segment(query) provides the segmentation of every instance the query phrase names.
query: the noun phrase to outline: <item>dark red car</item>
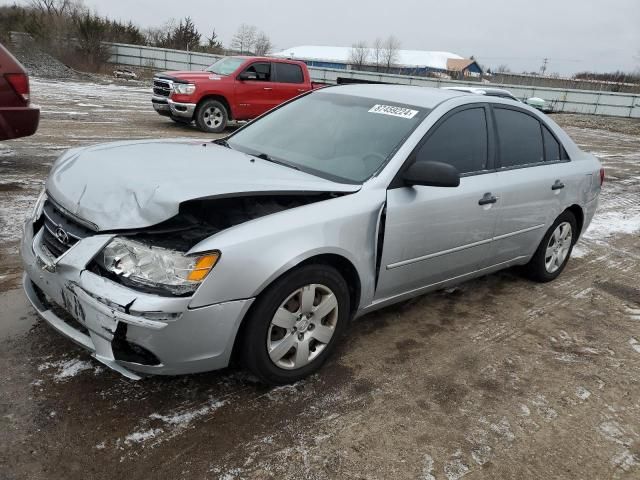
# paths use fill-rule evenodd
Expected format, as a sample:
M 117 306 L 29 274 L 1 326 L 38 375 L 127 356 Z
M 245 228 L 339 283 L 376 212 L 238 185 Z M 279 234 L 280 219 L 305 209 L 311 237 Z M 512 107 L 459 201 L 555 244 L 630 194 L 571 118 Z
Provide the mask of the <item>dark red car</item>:
M 0 141 L 10 139 L 32 135 L 36 132 L 39 122 L 40 112 L 39 108 L 30 105 L 30 95 L 29 78 L 24 68 L 4 46 L 0 43 Z

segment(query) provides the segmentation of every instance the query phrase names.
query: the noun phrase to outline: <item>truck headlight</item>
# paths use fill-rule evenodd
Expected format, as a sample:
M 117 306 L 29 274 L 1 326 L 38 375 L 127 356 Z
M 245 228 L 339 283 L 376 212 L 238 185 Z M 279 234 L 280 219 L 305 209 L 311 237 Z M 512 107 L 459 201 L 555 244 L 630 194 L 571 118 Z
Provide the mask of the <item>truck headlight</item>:
M 188 84 L 174 83 L 173 85 L 173 89 L 174 93 L 181 94 L 189 95 L 194 93 L 197 87 L 193 84 Z
M 193 293 L 199 285 L 206 277 L 220 258 L 220 252 L 210 252 L 206 254 L 190 255 L 164 248 L 149 246 L 139 242 L 116 236 L 103 250 L 96 260 L 105 270 L 122 278 L 124 283 L 149 287 L 166 291 L 175 295 L 182 295 Z

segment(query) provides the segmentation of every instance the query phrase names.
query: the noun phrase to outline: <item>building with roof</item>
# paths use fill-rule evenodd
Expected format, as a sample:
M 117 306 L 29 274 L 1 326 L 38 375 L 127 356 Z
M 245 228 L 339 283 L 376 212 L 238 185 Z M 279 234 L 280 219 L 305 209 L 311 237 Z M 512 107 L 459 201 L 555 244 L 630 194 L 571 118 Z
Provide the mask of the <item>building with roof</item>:
M 478 76 L 484 72 L 473 58 L 465 58 L 455 53 L 440 51 L 404 50 L 398 50 L 396 58 L 390 73 L 413 75 L 426 75 L 430 73 L 446 74 L 457 77 Z M 355 69 L 351 62 L 353 47 L 317 46 L 303 45 L 289 48 L 269 55 L 275 57 L 293 59 L 305 62 L 308 66 L 325 68 L 346 69 Z M 375 65 L 373 58 L 373 50 L 370 50 L 369 59 L 357 69 L 368 71 L 374 71 L 381 67 Z

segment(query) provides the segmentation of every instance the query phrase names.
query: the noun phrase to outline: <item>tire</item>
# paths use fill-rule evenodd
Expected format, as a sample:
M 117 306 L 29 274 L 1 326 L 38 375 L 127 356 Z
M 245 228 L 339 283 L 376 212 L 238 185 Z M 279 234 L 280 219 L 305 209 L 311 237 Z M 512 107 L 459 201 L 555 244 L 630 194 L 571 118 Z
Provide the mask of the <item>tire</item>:
M 527 265 L 524 266 L 524 273 L 532 280 L 543 283 L 552 281 L 558 277 L 566 266 L 578 236 L 577 223 L 574 215 L 569 211 L 565 211 L 556 219 L 543 238 L 534 255 Z
M 277 280 L 260 295 L 254 305 L 243 329 L 241 357 L 245 366 L 264 383 L 274 385 L 293 383 L 317 371 L 332 353 L 350 318 L 350 300 L 348 287 L 344 279 L 334 267 L 318 264 L 299 267 Z M 319 309 L 307 317 L 303 312 Z
M 219 133 L 224 131 L 227 125 L 229 116 L 226 107 L 220 102 L 216 100 L 206 100 L 197 107 L 195 118 L 197 127 L 202 131 L 209 133 Z

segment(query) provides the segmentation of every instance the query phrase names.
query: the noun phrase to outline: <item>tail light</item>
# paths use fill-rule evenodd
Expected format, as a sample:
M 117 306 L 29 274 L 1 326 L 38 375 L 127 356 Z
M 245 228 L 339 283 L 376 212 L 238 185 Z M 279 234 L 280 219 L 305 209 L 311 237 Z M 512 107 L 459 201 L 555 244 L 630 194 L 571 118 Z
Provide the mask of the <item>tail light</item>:
M 23 73 L 12 73 L 8 74 L 4 74 L 6 79 L 10 85 L 14 90 L 24 101 L 28 103 L 30 98 L 30 94 L 29 79 L 27 75 Z
M 602 186 L 604 182 L 605 178 L 605 170 L 606 169 L 602 168 L 600 170 L 600 186 Z

